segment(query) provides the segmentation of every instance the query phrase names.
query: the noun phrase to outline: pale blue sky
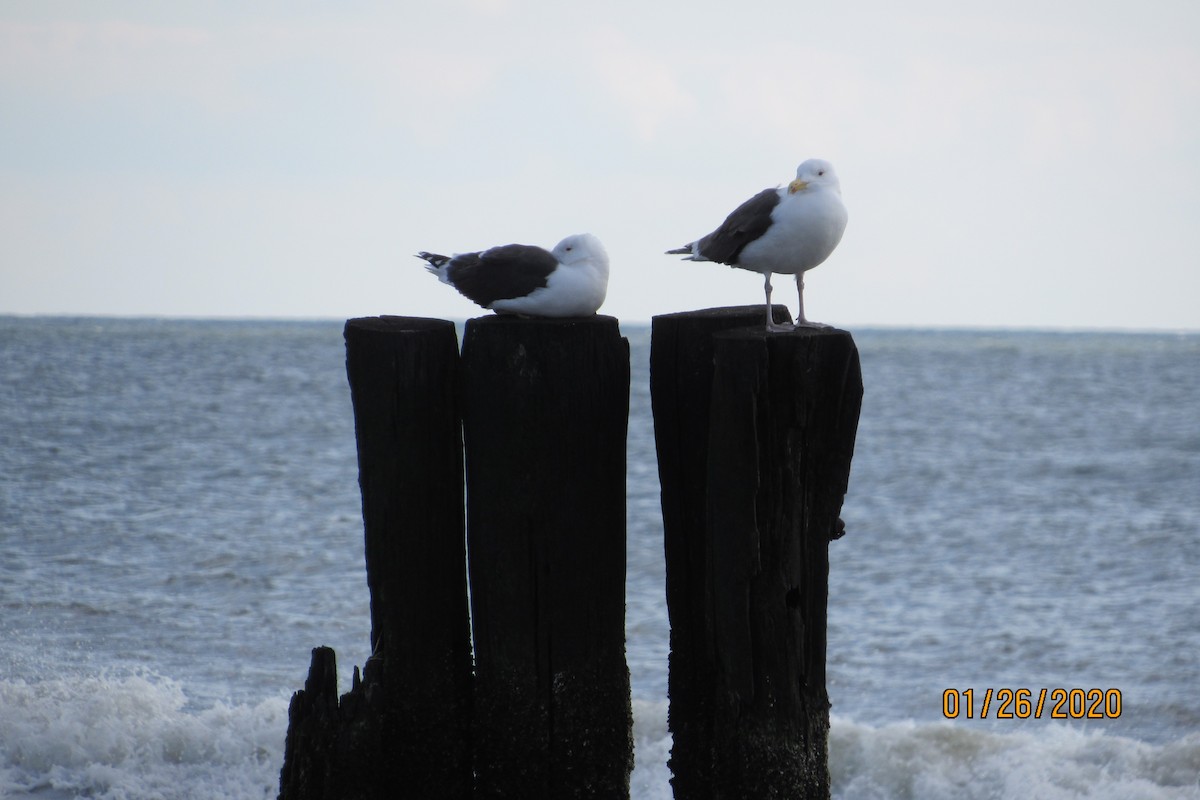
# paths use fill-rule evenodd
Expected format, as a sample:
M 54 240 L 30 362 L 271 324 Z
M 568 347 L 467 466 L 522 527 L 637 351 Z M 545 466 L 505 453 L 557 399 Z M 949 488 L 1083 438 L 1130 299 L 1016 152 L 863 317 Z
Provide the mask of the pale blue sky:
M 513 241 L 551 246 L 567 234 L 590 230 L 607 245 L 613 269 L 605 312 L 632 322 L 684 309 L 762 301 L 760 277 L 718 265 L 684 263 L 661 253 L 707 232 L 755 191 L 790 180 L 799 161 L 816 156 L 834 161 L 851 218 L 842 246 L 807 279 L 809 318 L 849 327 L 871 325 L 1200 329 L 1200 2 L 861 2 L 820 9 L 792 1 L 579 3 L 466 0 L 422 3 L 0 2 L 0 313 L 40 313 L 339 318 L 383 313 L 463 318 L 482 312 L 423 271 L 415 251 L 464 251 Z M 782 278 L 776 297 L 795 309 L 794 294 Z

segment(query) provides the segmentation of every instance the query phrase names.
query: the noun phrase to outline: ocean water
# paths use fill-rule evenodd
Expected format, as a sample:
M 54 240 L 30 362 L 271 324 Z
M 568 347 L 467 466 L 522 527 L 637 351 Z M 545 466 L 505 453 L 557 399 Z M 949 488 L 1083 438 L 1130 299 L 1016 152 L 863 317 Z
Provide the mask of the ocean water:
M 1200 335 L 857 330 L 866 393 L 844 517 L 848 534 L 831 546 L 828 684 L 833 706 L 830 753 L 834 797 L 843 800 L 977 798 L 1200 798 Z M 368 655 L 369 619 L 353 430 L 340 323 L 0 318 L 0 798 L 271 798 L 277 791 L 290 694 L 303 684 L 312 646 L 337 649 L 342 682 Z M 666 717 L 667 639 L 658 489 L 648 394 L 649 327 L 625 325 L 633 360 L 628 472 L 627 649 L 633 684 L 636 752 L 633 798 L 670 799 Z M 1048 696 L 1041 713 L 1000 719 L 1005 689 L 1036 702 L 1044 688 Z M 1102 697 L 1100 719 L 1080 718 L 1092 688 Z M 1056 690 L 1063 690 L 1065 719 L 1050 719 Z

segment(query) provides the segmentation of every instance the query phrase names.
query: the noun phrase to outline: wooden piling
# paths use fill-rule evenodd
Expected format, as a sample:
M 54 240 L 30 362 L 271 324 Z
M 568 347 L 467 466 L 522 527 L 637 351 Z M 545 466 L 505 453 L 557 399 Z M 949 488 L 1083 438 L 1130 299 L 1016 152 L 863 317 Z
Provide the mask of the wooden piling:
M 632 758 L 630 688 L 624 648 L 625 460 L 629 389 L 629 348 L 612 317 L 538 321 L 491 315 L 467 322 L 462 356 L 463 418 L 468 489 L 467 508 L 472 616 L 476 658 L 476 797 L 559 800 L 567 798 L 628 798 Z
M 280 798 L 440 798 L 466 800 L 472 793 L 471 738 L 472 675 L 466 580 L 462 445 L 458 396 L 459 359 L 455 327 L 448 321 L 419 318 L 385 317 L 349 320 L 346 324 L 347 372 L 354 412 L 365 535 L 367 581 L 371 596 L 371 656 L 349 693 L 336 702 L 336 666 L 331 649 L 314 650 L 308 685 L 293 698 Z
M 762 331 L 760 306 L 660 316 L 653 320 L 651 385 L 663 502 L 671 640 L 669 724 L 674 738 L 671 763 L 676 800 L 746 797 L 828 798 L 829 790 L 827 760 L 828 698 L 825 687 L 825 641 L 829 540 L 839 533 L 838 517 L 847 485 L 862 392 L 857 350 L 849 333 L 831 329 L 805 329 L 781 335 Z
M 656 446 L 660 479 L 666 565 L 666 599 L 670 625 L 669 679 L 672 783 L 678 800 L 708 797 L 705 787 L 711 786 L 712 714 L 710 707 L 715 684 L 709 599 L 706 590 L 708 553 L 705 545 L 707 466 L 714 350 L 712 338 L 717 332 L 762 324 L 762 306 L 740 306 L 656 316 L 652 322 L 650 378 Z M 774 306 L 773 317 L 777 322 L 790 321 L 786 307 Z

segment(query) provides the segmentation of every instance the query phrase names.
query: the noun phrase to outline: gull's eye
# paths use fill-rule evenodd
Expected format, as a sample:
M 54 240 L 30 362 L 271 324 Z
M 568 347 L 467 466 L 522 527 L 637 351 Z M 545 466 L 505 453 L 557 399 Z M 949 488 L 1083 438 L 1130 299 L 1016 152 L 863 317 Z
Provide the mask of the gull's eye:
M 819 170 L 817 174 L 819 175 L 817 176 L 822 176 L 826 173 L 825 172 L 824 170 Z

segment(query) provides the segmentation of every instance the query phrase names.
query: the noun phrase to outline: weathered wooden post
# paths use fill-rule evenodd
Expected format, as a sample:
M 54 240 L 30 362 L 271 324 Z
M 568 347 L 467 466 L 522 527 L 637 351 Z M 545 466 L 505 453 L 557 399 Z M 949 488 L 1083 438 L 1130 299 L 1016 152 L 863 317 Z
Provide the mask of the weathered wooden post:
M 846 489 L 862 394 L 857 350 L 849 333 L 832 329 L 805 329 L 780 335 L 763 332 L 759 307 L 670 314 L 653 319 L 651 381 L 666 536 L 668 606 L 671 622 L 670 725 L 674 738 L 671 762 L 676 800 L 728 798 L 828 798 L 827 754 L 828 699 L 825 687 L 825 641 L 829 540 L 838 534 L 840 509 Z
M 651 395 L 660 480 L 666 564 L 666 596 L 670 625 L 669 684 L 670 706 L 669 725 L 673 739 L 670 762 L 676 798 L 705 798 L 711 782 L 712 725 L 715 658 L 713 653 L 711 611 L 706 587 L 709 556 L 705 541 L 707 469 L 715 333 L 762 323 L 762 308 L 744 306 L 656 316 L 653 320 L 651 354 Z M 773 307 L 776 322 L 791 321 L 784 306 Z
M 550 321 L 491 316 L 468 321 L 462 355 L 471 599 L 476 661 L 476 796 L 551 800 L 628 797 L 632 755 L 629 675 L 624 651 L 625 461 L 629 389 L 629 347 L 611 316 Z
M 383 317 L 349 320 L 345 327 L 348 375 L 354 411 L 365 534 L 367 580 L 371 595 L 371 655 L 360 681 L 356 670 L 353 689 L 337 703 L 335 654 L 326 647 L 315 650 L 306 688 L 293 697 L 280 798 L 470 798 L 472 790 L 471 741 L 472 676 L 466 581 L 462 445 L 458 399 L 459 359 L 455 327 L 448 321 L 419 318 Z

